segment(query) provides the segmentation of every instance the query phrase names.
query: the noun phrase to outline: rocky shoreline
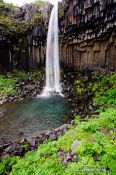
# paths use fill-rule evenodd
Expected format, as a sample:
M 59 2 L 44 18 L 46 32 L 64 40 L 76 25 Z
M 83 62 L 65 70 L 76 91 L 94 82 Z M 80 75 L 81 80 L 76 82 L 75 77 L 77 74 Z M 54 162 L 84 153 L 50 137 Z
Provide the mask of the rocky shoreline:
M 70 123 L 74 124 L 73 120 L 76 115 L 80 115 L 82 119 L 86 117 L 92 117 L 93 114 L 95 114 L 95 110 L 99 108 L 99 105 L 94 104 L 93 101 L 94 94 L 91 89 L 88 92 L 84 90 L 90 80 L 92 81 L 96 81 L 100 78 L 98 77 L 100 76 L 92 78 L 92 73 L 78 72 L 77 71 L 74 67 L 65 67 L 65 69 L 63 69 L 62 78 L 62 93 L 64 94 L 65 98 L 67 98 L 71 107 L 71 109 L 69 113 L 69 118 L 68 123 Z M 36 149 L 38 145 L 42 143 L 47 139 L 53 140 L 57 140 L 59 136 L 64 134 L 68 129 L 68 124 L 64 124 L 64 125 L 50 131 L 46 131 L 41 133 L 38 133 L 38 135 L 36 138 L 32 138 L 30 141 L 20 135 L 19 139 L 18 139 L 13 142 L 14 143 L 10 142 L 7 143 L 4 139 L 0 141 L 0 151 L 1 155 L 0 156 L 2 157 L 6 155 L 18 155 L 23 156 L 25 152 L 29 151 L 30 150 Z M 20 101 L 27 97 L 34 97 L 41 93 L 45 81 L 45 77 L 43 74 L 40 78 L 36 79 L 35 78 L 31 76 L 27 78 L 25 78 L 21 80 L 16 83 L 14 88 L 16 89 L 17 93 L 0 99 L 0 103 L 2 104 L 6 102 L 16 101 Z M 77 86 L 74 81 L 81 79 L 80 84 L 81 88 L 82 86 L 82 93 L 80 94 L 76 94 L 76 90 Z M 0 117 L 4 117 L 4 111 L 0 109 Z
M 28 151 L 37 149 L 38 145 L 43 143 L 48 139 L 52 141 L 57 140 L 59 136 L 63 135 L 68 129 L 68 124 L 65 124 L 57 128 L 50 131 L 40 132 L 36 138 L 32 138 L 31 140 L 28 140 L 24 138 L 20 138 L 16 140 L 13 142 L 11 142 L 7 143 L 4 139 L 0 141 L 0 157 L 3 157 L 7 155 L 16 156 L 22 156 Z

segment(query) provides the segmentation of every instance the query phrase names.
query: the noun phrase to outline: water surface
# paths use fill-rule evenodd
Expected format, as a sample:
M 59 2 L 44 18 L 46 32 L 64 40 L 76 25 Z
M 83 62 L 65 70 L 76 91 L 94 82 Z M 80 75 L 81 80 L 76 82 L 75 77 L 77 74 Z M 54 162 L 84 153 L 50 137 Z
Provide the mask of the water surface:
M 22 133 L 23 137 L 30 139 L 31 138 L 37 136 L 40 131 L 50 130 L 59 126 L 66 122 L 69 108 L 67 101 L 62 97 L 60 96 L 51 96 L 53 97 L 45 98 L 41 98 L 41 97 L 33 99 L 26 99 L 25 101 L 21 102 L 14 102 L 5 104 L 0 106 L 0 108 L 5 109 L 6 111 L 4 115 L 0 120 L 0 139 L 4 138 L 5 139 L 10 140 L 14 140 L 18 138 L 21 134 L 19 133 Z

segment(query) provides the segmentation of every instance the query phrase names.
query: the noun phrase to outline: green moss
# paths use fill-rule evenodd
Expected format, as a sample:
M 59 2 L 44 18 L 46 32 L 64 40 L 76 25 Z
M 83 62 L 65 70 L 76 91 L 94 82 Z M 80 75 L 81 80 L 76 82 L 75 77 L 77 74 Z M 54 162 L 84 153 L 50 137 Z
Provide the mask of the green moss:
M 95 95 L 95 102 L 100 104 L 104 105 L 108 104 L 106 105 L 115 104 L 116 104 L 116 74 L 112 74 L 112 75 L 105 76 L 100 80 L 99 81 L 97 86 L 96 84 L 94 85 L 95 87 L 98 86 L 98 90 L 96 90 Z
M 43 16 L 41 13 L 37 13 L 34 17 L 34 21 L 36 22 L 37 20 L 37 22 L 40 21 L 42 21 L 40 20 L 44 17 Z
M 39 78 L 43 75 L 44 71 L 44 69 L 40 68 L 42 69 L 39 69 L 35 71 L 32 73 L 28 73 L 24 71 L 20 71 L 14 70 L 13 73 L 8 73 L 5 77 L 4 75 L 0 75 L 0 97 L 2 97 L 16 93 L 16 91 L 14 87 L 15 83 L 19 80 L 24 79 L 30 77 L 28 76 L 35 78 Z
M 1 75 L 0 76 L 0 97 L 6 96 L 7 95 L 12 94 L 16 92 L 14 88 L 13 87 L 16 81 L 15 79 L 7 78 Z
M 7 76 L 1 75 L 0 76 L 0 97 L 2 97 L 12 94 L 16 93 L 16 89 L 15 91 L 14 86 L 17 80 L 24 78 L 28 76 L 24 71 L 14 71 L 14 73 L 10 74 L 12 73 L 5 75 Z
M 33 72 L 32 76 L 35 78 L 37 78 L 41 77 L 44 72 L 45 71 L 41 68 L 42 69 L 39 69 Z
M 17 80 L 25 78 L 29 76 L 27 72 L 25 71 L 20 71 L 14 70 L 12 74 L 8 74 L 7 76 L 8 78 L 12 78 Z
M 44 6 L 45 4 L 44 0 L 37 0 L 35 1 L 39 8 Z

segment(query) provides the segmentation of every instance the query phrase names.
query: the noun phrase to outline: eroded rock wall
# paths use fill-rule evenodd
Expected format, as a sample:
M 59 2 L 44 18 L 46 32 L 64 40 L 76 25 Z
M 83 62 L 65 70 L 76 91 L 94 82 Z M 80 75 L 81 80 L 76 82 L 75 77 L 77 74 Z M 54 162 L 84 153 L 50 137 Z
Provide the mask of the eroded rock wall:
M 38 13 L 42 14 L 42 18 L 36 22 L 34 28 L 32 32 L 32 35 L 29 36 L 28 48 L 28 52 L 30 63 L 29 62 L 31 70 L 32 69 L 36 69 L 38 66 L 45 65 L 45 61 L 46 47 L 46 42 L 48 26 L 49 18 L 51 12 L 52 6 L 49 2 L 44 3 L 44 5 L 40 6 L 39 6 L 36 4 L 28 4 L 22 7 L 26 10 L 25 20 L 30 21 L 36 13 Z
M 63 0 L 62 13 L 63 14 L 60 18 L 60 57 L 62 62 L 69 65 L 71 64 L 77 67 L 79 68 L 77 69 L 82 69 L 86 68 L 94 70 L 101 70 L 105 68 L 107 70 L 115 70 L 116 62 L 116 1 L 114 0 Z
M 116 67 L 116 0 L 63 0 L 63 2 L 59 4 L 59 31 L 60 55 L 60 59 L 63 64 L 72 65 L 76 66 L 79 70 L 81 70 L 86 68 L 94 70 L 101 70 L 114 71 Z M 18 38 L 15 42 L 16 46 L 15 50 L 19 49 L 20 47 L 26 52 L 16 52 L 12 47 L 12 42 L 7 38 L 0 32 L 0 71 L 5 72 L 10 71 L 12 67 L 15 69 L 20 67 L 27 70 L 36 69 L 40 65 L 45 65 L 46 51 L 46 42 L 48 27 L 49 18 L 52 7 L 52 5 L 47 2 L 41 7 L 36 4 L 28 4 L 18 9 L 13 12 L 13 17 L 19 20 L 30 22 L 34 19 L 40 15 L 41 18 L 36 21 L 33 28 L 31 27 L 28 28 L 29 32 L 28 31 L 25 40 L 22 35 L 22 41 L 23 45 L 17 45 Z M 22 48 L 24 44 L 24 49 Z M 7 55 L 2 53 L 7 53 Z
M 14 69 L 25 69 L 28 71 L 34 69 L 35 69 L 40 65 L 44 64 L 45 60 L 45 52 L 46 44 L 47 30 L 49 18 L 52 6 L 49 2 L 44 2 L 44 1 L 40 4 L 35 3 L 27 4 L 19 8 L 20 7 L 18 7 L 11 9 L 9 7 L 8 11 L 5 6 L 4 9 L 0 8 L 0 13 L 2 13 L 3 14 L 2 18 L 6 20 L 8 18 L 10 22 L 9 21 L 10 25 L 13 20 L 13 24 L 16 24 L 13 29 L 14 30 L 11 30 L 11 26 L 9 27 L 5 26 L 4 24 L 0 25 L 0 73 L 5 73 L 13 70 Z M 4 15 L 5 14 L 7 14 L 7 17 Z M 9 9 L 9 14 L 8 12 Z

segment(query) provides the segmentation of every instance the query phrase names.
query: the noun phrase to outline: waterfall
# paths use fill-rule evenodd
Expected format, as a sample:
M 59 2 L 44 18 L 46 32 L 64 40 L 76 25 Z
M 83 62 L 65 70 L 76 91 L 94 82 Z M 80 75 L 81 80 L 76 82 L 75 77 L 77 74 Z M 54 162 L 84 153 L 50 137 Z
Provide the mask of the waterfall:
M 47 41 L 46 59 L 46 83 L 45 88 L 43 94 L 47 94 L 58 93 L 60 94 L 61 90 L 60 85 L 60 71 L 59 56 L 59 52 L 58 35 L 58 1 L 56 1 L 52 10 L 49 22 L 48 32 Z

